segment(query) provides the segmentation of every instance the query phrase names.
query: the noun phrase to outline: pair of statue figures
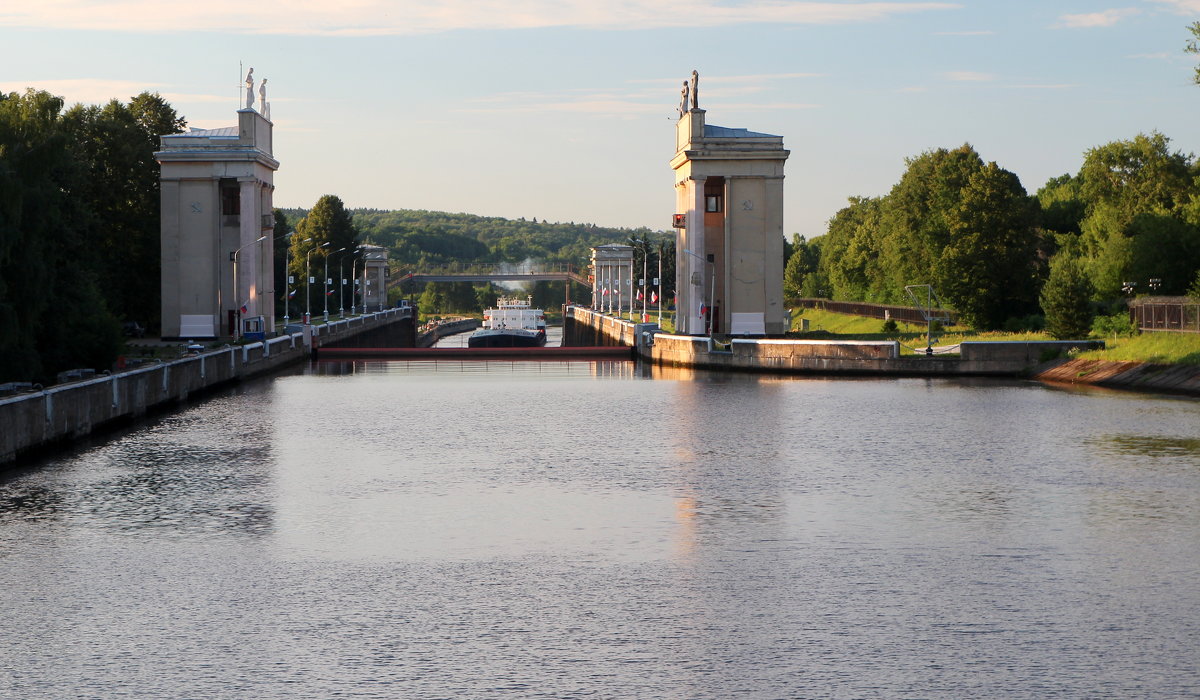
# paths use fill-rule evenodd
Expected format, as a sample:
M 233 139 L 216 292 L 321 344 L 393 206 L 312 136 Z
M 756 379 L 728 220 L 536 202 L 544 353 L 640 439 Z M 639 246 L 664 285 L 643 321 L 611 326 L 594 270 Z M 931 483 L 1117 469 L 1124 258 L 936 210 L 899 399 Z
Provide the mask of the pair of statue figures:
M 699 109 L 698 98 L 698 84 L 699 78 L 698 71 L 693 69 L 689 87 L 689 82 L 685 80 L 681 91 L 681 99 L 678 111 L 681 118 L 689 110 L 689 101 L 690 103 L 690 109 Z
M 246 101 L 245 108 L 249 109 L 253 109 L 255 100 L 254 93 L 254 80 L 253 75 L 254 69 L 251 67 L 245 79 L 246 91 Z M 258 93 L 260 105 L 260 112 L 264 117 L 269 119 L 269 106 L 266 99 L 266 89 L 267 79 L 264 77 L 259 86 Z

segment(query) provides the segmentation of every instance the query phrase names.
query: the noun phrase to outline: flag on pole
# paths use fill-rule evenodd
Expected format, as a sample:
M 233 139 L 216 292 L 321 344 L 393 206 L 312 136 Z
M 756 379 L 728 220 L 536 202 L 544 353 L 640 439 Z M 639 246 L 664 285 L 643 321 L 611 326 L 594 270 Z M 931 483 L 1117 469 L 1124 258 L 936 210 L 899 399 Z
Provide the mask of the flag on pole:
M 651 303 L 657 303 L 658 301 L 658 296 L 656 291 L 652 291 L 651 294 Z
M 607 296 L 609 293 L 608 287 L 602 290 L 602 296 Z
M 298 291 L 298 289 L 299 288 L 291 290 L 288 294 L 288 299 L 294 298 Z
M 643 298 L 643 294 L 641 290 L 639 288 L 636 298 L 640 302 Z
M 702 301 L 699 308 L 699 315 L 703 317 L 706 314 L 707 308 L 706 304 Z
M 240 313 L 244 314 L 248 313 L 248 302 L 241 304 L 240 311 Z
M 334 292 L 334 290 L 329 290 L 325 292 L 325 295 L 328 296 L 332 295 Z

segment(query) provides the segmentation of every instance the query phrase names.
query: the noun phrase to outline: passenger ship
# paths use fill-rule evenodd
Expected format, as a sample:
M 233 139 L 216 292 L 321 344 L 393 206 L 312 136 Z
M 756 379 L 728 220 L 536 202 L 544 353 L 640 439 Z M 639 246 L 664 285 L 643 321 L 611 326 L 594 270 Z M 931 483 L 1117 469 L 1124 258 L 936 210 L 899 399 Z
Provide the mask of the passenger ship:
M 546 327 L 544 310 L 531 308 L 531 297 L 527 299 L 501 298 L 497 301 L 497 308 L 485 310 L 482 327 L 468 338 L 468 347 L 475 348 L 506 347 L 538 347 L 546 345 Z

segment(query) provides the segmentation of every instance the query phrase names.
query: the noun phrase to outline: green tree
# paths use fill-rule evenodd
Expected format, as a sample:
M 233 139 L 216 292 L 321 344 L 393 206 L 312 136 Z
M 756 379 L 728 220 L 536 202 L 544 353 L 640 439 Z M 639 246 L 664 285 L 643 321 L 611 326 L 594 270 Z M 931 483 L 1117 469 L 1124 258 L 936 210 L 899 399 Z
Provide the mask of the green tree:
M 63 100 L 45 92 L 30 89 L 23 94 L 0 94 L 0 382 L 17 380 L 50 382 L 56 372 L 75 367 L 108 368 L 120 348 L 119 328 L 99 291 L 94 244 L 87 238 L 91 217 L 80 194 L 88 176 L 73 147 L 73 137 L 62 117 Z
M 1200 21 L 1192 23 L 1188 28 L 1193 37 L 1186 43 L 1185 52 L 1195 55 L 1200 56 Z M 1194 83 L 1200 86 L 1200 66 L 1196 66 L 1193 78 Z
M 1088 151 L 1078 177 L 1087 213 L 1081 224 L 1080 244 L 1084 264 L 1095 285 L 1098 299 L 1110 299 L 1120 296 L 1122 284 L 1127 281 L 1145 282 L 1148 277 L 1158 277 L 1170 282 L 1172 293 L 1180 293 L 1186 284 L 1186 273 L 1200 264 L 1200 247 L 1193 243 L 1200 235 L 1200 223 L 1193 220 L 1200 188 L 1197 178 L 1200 173 L 1191 156 L 1170 149 L 1170 139 L 1156 132 L 1124 141 L 1115 141 Z M 1170 250 L 1174 260 L 1169 269 L 1154 269 L 1146 264 L 1155 257 L 1152 247 L 1164 239 L 1183 245 Z
M 75 193 L 87 212 L 83 227 L 97 261 L 98 282 L 113 312 L 122 319 L 139 321 L 153 328 L 158 325 L 160 314 L 160 224 L 159 169 L 153 153 L 158 149 L 160 135 L 180 132 L 186 123 L 159 94 L 143 92 L 126 104 L 114 99 L 102 106 L 75 105 L 64 114 L 63 123 L 72 141 L 71 149 L 86 174 Z
M 1040 295 L 1040 303 L 1045 316 L 1047 332 L 1056 339 L 1074 339 L 1086 337 L 1092 325 L 1093 314 L 1090 300 L 1093 291 L 1091 282 L 1077 260 L 1065 255 L 1058 255 L 1051 261 L 1049 277 Z
M 359 234 L 351 216 L 340 199 L 334 195 L 323 195 L 306 216 L 296 224 L 294 239 L 290 246 L 292 253 L 289 271 L 301 283 L 297 298 L 312 309 L 324 308 L 325 278 L 325 265 L 330 264 L 335 271 L 339 257 L 356 249 L 360 244 Z M 308 288 L 310 278 L 316 281 Z M 338 256 L 329 260 L 330 255 Z
M 1007 318 L 1030 313 L 1036 306 L 1038 284 L 1034 260 L 1037 238 L 1035 230 L 1038 203 L 1027 195 L 1017 176 L 993 162 L 972 174 L 960 193 L 958 207 L 944 215 L 949 235 L 937 262 L 937 285 L 943 296 L 970 325 L 982 329 L 1000 328 Z
M 1186 294 L 1194 299 L 1200 300 L 1200 270 L 1197 270 L 1195 277 Z
M 820 248 L 815 244 L 809 244 L 803 236 L 796 234 L 791 245 L 792 253 L 785 267 L 783 284 L 785 299 L 800 298 L 807 277 L 817 272 L 820 261 Z

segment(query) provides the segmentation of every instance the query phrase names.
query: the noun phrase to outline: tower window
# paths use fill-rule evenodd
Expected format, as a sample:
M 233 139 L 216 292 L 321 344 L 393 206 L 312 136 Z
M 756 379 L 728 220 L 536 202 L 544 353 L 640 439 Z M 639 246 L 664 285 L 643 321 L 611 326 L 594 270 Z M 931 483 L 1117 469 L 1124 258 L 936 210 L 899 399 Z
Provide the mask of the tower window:
M 709 213 L 715 213 L 723 211 L 723 197 L 720 195 L 706 195 L 705 200 L 705 211 Z

